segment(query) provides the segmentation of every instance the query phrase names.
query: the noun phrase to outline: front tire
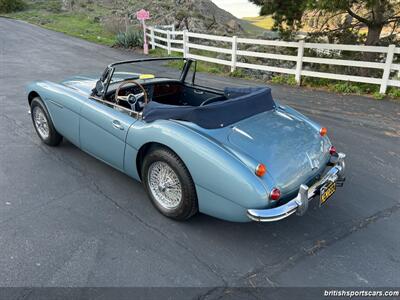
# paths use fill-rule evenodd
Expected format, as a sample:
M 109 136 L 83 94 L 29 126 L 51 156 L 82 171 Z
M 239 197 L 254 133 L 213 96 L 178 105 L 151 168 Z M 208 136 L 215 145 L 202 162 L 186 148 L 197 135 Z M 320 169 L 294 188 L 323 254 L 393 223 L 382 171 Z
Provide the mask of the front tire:
M 56 146 L 60 144 L 63 138 L 55 129 L 53 123 L 47 110 L 43 102 L 40 97 L 35 97 L 31 103 L 31 115 L 34 127 L 40 139 L 46 144 L 50 146 Z
M 142 166 L 142 178 L 145 189 L 154 206 L 164 215 L 175 220 L 185 220 L 198 213 L 198 203 L 194 184 L 189 172 L 183 162 L 175 153 L 168 149 L 164 148 L 155 148 L 148 153 L 145 157 Z

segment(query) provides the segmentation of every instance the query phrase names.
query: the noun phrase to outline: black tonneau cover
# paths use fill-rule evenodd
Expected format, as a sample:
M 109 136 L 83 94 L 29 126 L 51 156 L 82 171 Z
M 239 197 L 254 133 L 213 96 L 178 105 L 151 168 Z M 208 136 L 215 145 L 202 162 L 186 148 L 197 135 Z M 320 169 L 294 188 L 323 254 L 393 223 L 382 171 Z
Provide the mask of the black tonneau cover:
M 254 115 L 266 111 L 271 110 L 275 108 L 275 103 L 272 96 L 270 87 L 248 87 L 244 88 L 224 88 L 224 94 L 227 100 L 216 102 L 203 106 L 180 106 L 163 104 L 152 101 L 143 109 L 143 121 L 150 122 L 160 119 L 170 119 L 188 121 L 208 129 L 219 128 L 227 126 Z

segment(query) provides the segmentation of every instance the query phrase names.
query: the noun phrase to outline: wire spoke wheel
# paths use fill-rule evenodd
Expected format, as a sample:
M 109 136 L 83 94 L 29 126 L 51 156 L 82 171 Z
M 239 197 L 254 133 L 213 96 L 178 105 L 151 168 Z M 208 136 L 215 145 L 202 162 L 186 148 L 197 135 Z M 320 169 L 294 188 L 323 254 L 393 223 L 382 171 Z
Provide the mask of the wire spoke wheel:
M 175 172 L 167 163 L 160 161 L 156 161 L 151 164 L 149 168 L 148 184 L 151 192 L 154 198 L 163 208 L 168 209 L 173 209 L 177 208 L 180 204 L 182 200 L 182 186 L 178 176 Z
M 48 121 L 44 112 L 39 106 L 35 106 L 32 113 L 33 114 L 34 124 L 37 130 L 37 131 L 42 139 L 46 139 L 49 137 L 50 133 Z

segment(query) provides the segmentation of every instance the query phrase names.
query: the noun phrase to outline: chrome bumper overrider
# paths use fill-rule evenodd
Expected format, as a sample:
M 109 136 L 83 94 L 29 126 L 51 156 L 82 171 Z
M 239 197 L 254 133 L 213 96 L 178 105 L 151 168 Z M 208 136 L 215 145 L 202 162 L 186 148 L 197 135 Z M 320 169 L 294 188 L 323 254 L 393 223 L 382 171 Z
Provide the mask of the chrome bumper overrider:
M 335 182 L 338 184 L 342 184 L 345 179 L 344 173 L 345 169 L 345 164 L 344 160 L 346 155 L 343 153 L 339 153 L 335 156 L 332 156 L 330 161 L 333 165 L 329 171 L 316 183 L 309 187 L 304 184 L 302 184 L 296 197 L 285 204 L 274 208 L 264 209 L 248 209 L 247 214 L 250 219 L 254 221 L 267 222 L 277 221 L 285 218 L 296 212 L 297 215 L 302 215 L 308 210 L 308 203 L 317 193 L 322 186 L 328 182 Z

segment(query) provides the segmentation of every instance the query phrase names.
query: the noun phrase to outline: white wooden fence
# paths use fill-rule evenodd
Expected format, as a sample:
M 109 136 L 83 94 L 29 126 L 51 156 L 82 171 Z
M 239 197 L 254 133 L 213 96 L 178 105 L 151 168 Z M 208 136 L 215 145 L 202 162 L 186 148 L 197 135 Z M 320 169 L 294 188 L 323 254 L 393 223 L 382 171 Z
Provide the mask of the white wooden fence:
M 294 75 L 297 83 L 300 84 L 301 80 L 301 76 L 306 76 L 331 79 L 365 83 L 376 84 L 380 85 L 380 93 L 385 94 L 388 86 L 400 87 L 400 78 L 390 78 L 391 71 L 396 71 L 400 75 L 400 64 L 393 63 L 394 54 L 400 54 L 400 48 L 393 45 L 386 47 L 320 43 L 305 43 L 304 41 L 294 42 L 241 38 L 234 36 L 230 37 L 202 34 L 185 31 L 172 31 L 151 27 L 146 27 L 146 34 L 150 39 L 150 43 L 153 50 L 157 47 L 165 49 L 170 55 L 172 51 L 183 53 L 183 57 L 219 64 L 230 66 L 232 73 L 237 68 L 246 68 Z M 316 49 L 323 51 L 330 50 L 364 52 L 372 52 L 385 54 L 385 60 L 381 62 L 360 61 L 340 59 L 313 57 L 304 56 L 304 48 Z M 383 70 L 382 78 L 347 75 L 313 71 L 304 69 L 302 63 L 310 63 L 379 69 Z M 297 55 L 287 55 L 263 52 L 240 50 L 239 45 L 244 44 L 297 48 Z M 245 63 L 237 60 L 239 56 L 253 57 L 295 62 L 295 68 L 288 68 L 258 64 Z M 189 49 L 197 49 L 226 54 L 230 55 L 230 60 L 215 58 L 202 55 L 192 54 Z M 199 40 L 222 42 L 228 43 L 229 47 L 225 48 L 212 46 L 199 43 Z M 194 38 L 198 43 L 193 42 Z

